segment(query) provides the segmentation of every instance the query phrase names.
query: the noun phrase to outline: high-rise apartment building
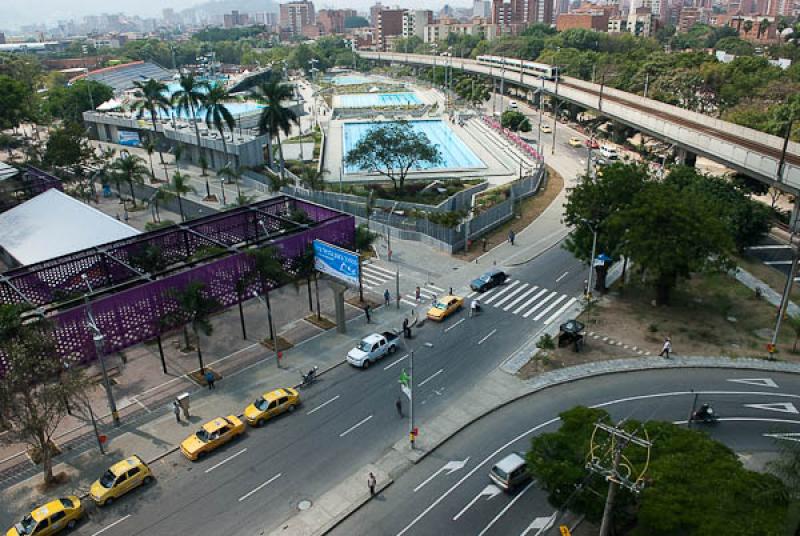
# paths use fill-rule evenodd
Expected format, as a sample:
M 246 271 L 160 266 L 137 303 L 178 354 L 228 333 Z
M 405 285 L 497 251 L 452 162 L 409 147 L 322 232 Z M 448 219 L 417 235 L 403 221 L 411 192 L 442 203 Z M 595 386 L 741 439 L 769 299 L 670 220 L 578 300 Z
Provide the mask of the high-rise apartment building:
M 526 9 L 526 0 L 492 0 L 491 23 L 501 26 L 508 26 L 525 23 L 527 14 Z
M 433 23 L 434 18 L 432 10 L 409 10 L 404 13 L 403 18 L 402 36 L 406 38 L 414 36 L 424 40 L 425 32 L 425 27 Z
M 485 19 L 489 19 L 491 16 L 491 2 L 486 0 L 474 0 L 473 4 L 472 17 L 479 17 Z
M 401 9 L 384 9 L 379 12 L 377 22 L 378 38 L 377 45 L 380 50 L 388 50 L 390 41 L 394 38 L 402 37 L 403 33 L 403 23 L 405 10 Z
M 241 26 L 245 26 L 250 24 L 250 20 L 249 15 L 245 13 L 241 13 L 237 10 L 233 10 L 230 14 L 224 14 L 223 19 L 223 26 L 226 28 L 232 28 Z
M 369 20 L 371 28 L 378 28 L 378 22 L 379 14 L 385 7 L 379 1 L 377 3 L 370 7 L 369 16 Z
M 313 2 L 306 0 L 300 0 L 280 5 L 279 22 L 280 27 L 288 32 L 291 36 L 299 36 L 303 34 L 303 27 L 315 24 L 315 15 Z
M 317 15 L 317 21 L 322 27 L 324 33 L 331 34 L 344 33 L 345 29 L 345 22 L 347 18 L 356 16 L 357 12 L 352 9 L 321 9 Z

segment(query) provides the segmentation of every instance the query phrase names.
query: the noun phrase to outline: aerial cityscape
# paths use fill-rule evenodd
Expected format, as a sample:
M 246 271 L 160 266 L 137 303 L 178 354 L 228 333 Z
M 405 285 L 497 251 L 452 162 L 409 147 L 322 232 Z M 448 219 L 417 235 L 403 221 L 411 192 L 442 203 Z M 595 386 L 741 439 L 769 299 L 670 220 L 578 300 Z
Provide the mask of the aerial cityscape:
M 43 0 L 0 6 L 0 531 L 7 536 L 83 535 L 480 536 L 779 536 L 800 534 L 800 225 L 800 0 L 479 0 L 453 4 L 239 0 L 114 3 Z

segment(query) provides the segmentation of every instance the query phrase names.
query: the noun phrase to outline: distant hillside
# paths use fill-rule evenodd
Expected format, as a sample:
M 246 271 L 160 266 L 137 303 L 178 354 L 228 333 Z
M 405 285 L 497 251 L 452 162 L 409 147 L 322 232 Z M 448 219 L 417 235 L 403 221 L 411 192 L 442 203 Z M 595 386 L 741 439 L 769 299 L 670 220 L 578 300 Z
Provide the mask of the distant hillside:
M 219 0 L 217 1 L 211 1 L 183 10 L 182 13 L 187 14 L 193 12 L 200 14 L 203 13 L 209 15 L 221 15 L 236 10 L 242 13 L 271 12 L 279 13 L 278 3 L 271 0 Z

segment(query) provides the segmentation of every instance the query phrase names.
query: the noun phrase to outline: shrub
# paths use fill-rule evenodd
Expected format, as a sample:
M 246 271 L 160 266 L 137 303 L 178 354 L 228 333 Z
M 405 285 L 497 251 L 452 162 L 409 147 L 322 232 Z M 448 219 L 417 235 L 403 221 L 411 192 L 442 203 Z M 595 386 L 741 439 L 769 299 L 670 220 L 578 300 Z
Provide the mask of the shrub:
M 537 348 L 545 350 L 551 350 L 555 349 L 555 340 L 550 334 L 544 333 L 536 343 Z

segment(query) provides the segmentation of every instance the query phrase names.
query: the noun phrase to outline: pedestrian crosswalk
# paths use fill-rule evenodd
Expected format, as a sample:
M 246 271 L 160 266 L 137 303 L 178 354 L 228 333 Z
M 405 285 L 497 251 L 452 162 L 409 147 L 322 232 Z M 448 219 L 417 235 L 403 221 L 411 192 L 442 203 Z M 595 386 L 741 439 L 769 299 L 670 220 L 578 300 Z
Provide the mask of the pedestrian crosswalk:
M 362 283 L 364 287 L 382 295 L 385 290 L 389 290 L 393 300 L 394 299 L 397 286 L 396 278 L 398 277 L 397 273 L 388 268 L 379 265 L 375 262 L 362 265 Z M 408 292 L 408 285 L 406 280 L 401 281 L 401 297 L 400 301 L 406 305 L 415 306 L 421 303 L 428 303 L 445 293 L 445 289 L 439 287 L 430 283 L 415 285 Z M 419 286 L 419 302 L 416 296 L 416 286 Z
M 467 299 L 478 299 L 483 307 L 490 306 L 526 318 L 530 318 L 534 321 L 542 321 L 545 326 L 552 323 L 577 302 L 578 298 L 532 284 L 522 282 L 518 280 L 511 280 L 502 286 L 494 288 L 482 294 L 474 292 L 467 295 Z

